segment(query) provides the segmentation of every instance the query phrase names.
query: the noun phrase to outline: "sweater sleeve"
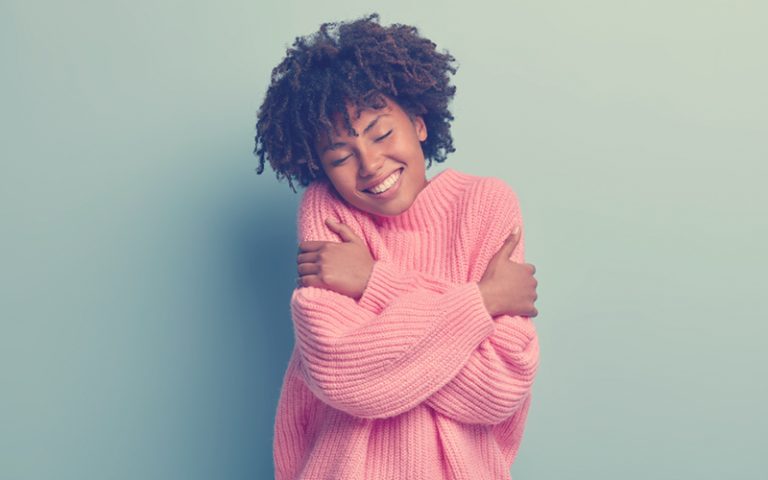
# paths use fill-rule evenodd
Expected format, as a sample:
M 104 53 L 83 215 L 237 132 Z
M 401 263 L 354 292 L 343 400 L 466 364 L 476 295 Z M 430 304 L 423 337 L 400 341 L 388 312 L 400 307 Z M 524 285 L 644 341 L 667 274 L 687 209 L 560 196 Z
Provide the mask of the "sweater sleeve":
M 313 432 L 308 430 L 308 425 L 313 414 L 314 406 L 317 401 L 300 378 L 296 349 L 294 348 L 290 358 L 281 389 L 280 398 L 275 415 L 273 443 L 273 460 L 275 468 L 275 480 L 290 480 L 296 478 L 300 472 L 302 459 L 304 459 L 309 448 Z
M 422 290 L 414 291 L 392 300 L 379 312 L 375 313 L 359 305 L 354 299 L 327 289 L 312 287 L 301 287 L 294 290 L 291 300 L 291 311 L 302 376 L 310 390 L 321 400 L 333 407 L 360 418 L 387 418 L 407 411 L 422 403 L 455 377 L 481 342 L 494 332 L 495 324 L 485 308 L 477 283 L 469 282 L 454 286 L 439 294 Z M 343 222 L 344 213 L 334 209 L 334 204 L 309 186 L 299 209 L 298 230 L 300 241 L 312 240 L 339 241 L 338 237 L 324 223 L 325 216 L 331 216 Z
M 539 361 L 539 345 L 534 323 L 529 317 L 504 315 L 494 317 L 495 332 L 481 343 L 456 377 L 443 388 L 428 399 L 426 403 L 439 412 L 465 423 L 498 424 L 514 416 L 525 404 L 531 392 Z M 499 250 L 516 225 L 521 226 L 521 238 L 509 260 L 519 263 L 524 263 L 524 238 L 525 234 L 518 198 L 512 189 L 499 179 L 490 179 L 498 187 L 480 216 L 481 223 L 487 225 L 477 256 L 474 260 L 476 271 L 484 272 L 491 259 Z M 525 419 L 522 414 L 518 418 Z
M 531 390 L 539 360 L 539 347 L 534 324 L 528 317 L 501 315 L 494 318 L 495 332 L 481 342 L 455 377 L 441 389 L 427 399 L 425 403 L 440 413 L 465 423 L 478 424 L 498 424 L 512 417 L 523 405 Z M 480 237 L 483 241 L 477 251 L 475 270 L 481 276 L 490 261 L 516 225 L 523 225 L 517 196 L 502 180 L 493 179 L 491 185 L 499 188 L 492 188 L 494 194 L 489 201 L 480 204 L 487 207 L 480 216 L 483 221 L 478 227 L 488 226 Z M 360 299 L 360 304 L 376 312 L 399 295 L 416 290 L 440 292 L 455 286 L 451 283 L 416 271 L 401 272 L 392 263 L 377 261 L 367 287 Z M 524 242 L 522 236 L 510 260 L 520 263 L 524 262 Z

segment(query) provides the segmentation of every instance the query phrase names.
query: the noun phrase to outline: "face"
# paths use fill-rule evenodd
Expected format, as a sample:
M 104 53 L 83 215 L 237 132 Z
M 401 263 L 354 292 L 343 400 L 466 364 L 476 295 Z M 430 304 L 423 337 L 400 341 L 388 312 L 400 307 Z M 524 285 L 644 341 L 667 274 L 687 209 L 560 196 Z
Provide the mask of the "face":
M 354 106 L 348 105 L 348 111 L 352 127 L 358 136 L 348 135 L 339 115 L 335 119 L 337 133 L 331 132 L 331 143 L 324 139 L 318 140 L 318 150 L 324 171 L 338 194 L 350 204 L 363 211 L 381 216 L 395 216 L 407 210 L 427 183 L 425 172 L 425 161 L 421 144 L 427 137 L 427 129 L 421 116 L 410 117 L 393 99 L 385 97 L 387 106 L 379 110 L 371 109 L 362 110 L 359 118 L 355 118 Z

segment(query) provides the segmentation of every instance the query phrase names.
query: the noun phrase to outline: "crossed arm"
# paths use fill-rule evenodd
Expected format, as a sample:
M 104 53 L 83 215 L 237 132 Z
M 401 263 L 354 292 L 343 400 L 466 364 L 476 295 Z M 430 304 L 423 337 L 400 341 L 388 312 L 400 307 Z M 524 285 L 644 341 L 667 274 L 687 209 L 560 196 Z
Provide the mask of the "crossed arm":
M 518 316 L 500 315 L 493 318 L 495 330 L 477 346 L 459 371 L 448 383 L 425 400 L 426 404 L 443 414 L 465 423 L 498 424 L 514 414 L 531 389 L 539 361 L 539 349 L 534 324 L 530 319 Z M 439 294 L 461 285 L 444 281 L 419 272 L 401 272 L 394 264 L 377 261 L 368 287 L 359 301 L 361 306 L 376 311 L 413 289 L 431 291 Z M 392 289 L 396 285 L 401 288 Z
M 539 352 L 535 329 L 531 320 L 523 317 L 503 315 L 492 318 L 486 309 L 476 282 L 451 283 L 420 272 L 402 271 L 394 264 L 379 260 L 375 264 L 367 286 L 358 301 L 331 290 L 312 287 L 297 288 L 292 296 L 291 307 L 304 378 L 309 387 L 321 400 L 352 415 L 367 418 L 384 418 L 397 415 L 423 403 L 443 414 L 465 423 L 497 424 L 509 418 L 520 408 L 530 391 L 538 364 Z M 522 223 L 516 196 L 510 189 L 497 203 L 498 222 L 489 226 L 485 245 L 479 251 L 478 265 L 484 268 L 516 224 Z M 323 223 L 323 218 L 334 213 L 300 208 L 300 240 L 337 240 Z M 510 260 L 523 262 L 522 238 Z

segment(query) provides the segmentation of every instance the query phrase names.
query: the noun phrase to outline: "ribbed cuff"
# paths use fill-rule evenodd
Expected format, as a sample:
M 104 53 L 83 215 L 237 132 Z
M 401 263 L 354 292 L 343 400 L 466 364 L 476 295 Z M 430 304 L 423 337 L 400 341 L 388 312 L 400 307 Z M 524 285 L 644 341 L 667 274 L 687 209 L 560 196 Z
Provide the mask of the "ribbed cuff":
M 361 316 L 375 318 L 378 314 L 361 312 L 361 307 L 344 295 L 329 295 L 325 289 L 311 287 L 302 288 L 292 302 L 292 313 L 297 340 L 308 375 L 305 380 L 309 388 L 320 400 L 351 415 L 366 418 L 385 418 L 398 415 L 421 403 L 456 376 L 479 345 L 496 331 L 496 324 L 486 310 L 477 283 L 471 282 L 453 287 L 442 294 L 418 290 L 399 303 L 397 299 L 388 305 L 382 321 L 368 321 L 348 335 L 339 334 L 340 329 L 361 320 Z
M 469 282 L 453 288 L 446 293 L 450 292 L 454 294 L 457 292 L 461 292 L 460 298 L 462 299 L 463 307 L 468 317 L 475 318 L 482 318 L 486 324 L 490 325 L 490 335 L 494 333 L 496 329 L 496 323 L 486 307 L 483 299 L 483 295 L 477 282 Z
M 412 280 L 410 276 L 399 271 L 395 266 L 390 263 L 379 260 L 374 263 L 374 266 L 366 287 L 358 301 L 358 305 L 370 311 L 377 313 L 381 311 L 388 303 L 402 294 L 413 289 Z

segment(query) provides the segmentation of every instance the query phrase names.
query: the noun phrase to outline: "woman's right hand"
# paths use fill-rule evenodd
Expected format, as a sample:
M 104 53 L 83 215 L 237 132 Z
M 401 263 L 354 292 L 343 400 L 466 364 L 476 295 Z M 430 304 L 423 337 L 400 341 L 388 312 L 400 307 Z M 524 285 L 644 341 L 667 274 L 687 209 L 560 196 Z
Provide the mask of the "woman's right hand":
M 486 307 L 491 316 L 504 314 L 515 316 L 535 317 L 539 313 L 533 305 L 537 298 L 536 290 L 537 282 L 534 276 L 536 269 L 532 264 L 515 262 L 509 259 L 520 239 L 520 229 L 517 227 L 490 261 L 482 278 L 478 283 Z

